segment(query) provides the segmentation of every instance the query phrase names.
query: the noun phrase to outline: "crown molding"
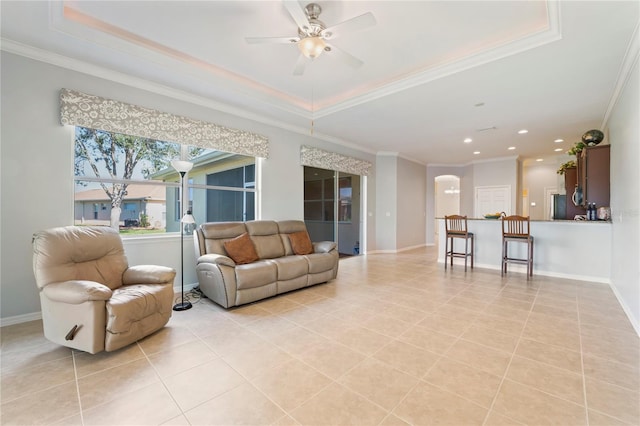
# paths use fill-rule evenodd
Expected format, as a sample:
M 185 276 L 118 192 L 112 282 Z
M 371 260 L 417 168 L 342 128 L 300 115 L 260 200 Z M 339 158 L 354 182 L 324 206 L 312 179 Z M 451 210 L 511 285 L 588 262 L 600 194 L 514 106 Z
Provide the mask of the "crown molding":
M 280 127 L 283 123 L 269 119 L 263 116 L 204 97 L 127 74 L 49 51 L 24 44 L 5 38 L 0 38 L 0 50 L 45 63 L 107 80 L 187 102 L 262 123 Z
M 269 118 L 201 96 L 136 77 L 52 52 L 21 43 L 5 38 L 0 38 L 0 50 L 6 52 L 62 68 L 67 69 L 153 93 L 225 113 L 266 125 L 342 146 L 376 156 L 376 151 L 364 147 L 356 143 L 332 136 L 315 132 L 311 136 L 309 128 L 294 125 Z
M 622 92 L 626 86 L 631 76 L 631 72 L 638 61 L 640 57 L 640 24 L 637 24 L 628 45 L 622 64 L 619 71 L 614 90 L 611 97 L 600 128 L 602 130 L 606 128 L 612 112 L 615 107 Z
M 558 1 L 554 0 L 546 1 L 548 29 L 543 30 L 517 39 L 497 47 L 464 57 L 461 59 L 423 70 L 412 75 L 382 86 L 367 93 L 316 111 L 315 116 L 319 118 L 325 116 L 387 96 L 439 79 L 492 62 L 533 49 L 562 39 L 560 19 L 560 6 Z
M 427 164 L 427 168 L 449 168 L 453 167 L 457 168 L 461 168 L 476 164 L 488 163 L 492 163 L 504 161 L 516 161 L 520 159 L 520 156 L 510 156 L 506 157 L 496 157 L 487 159 L 475 160 L 460 164 L 453 164 L 431 163 Z
M 432 168 L 444 168 L 449 167 L 462 168 L 467 166 L 471 163 L 463 164 L 452 164 L 434 163 L 431 163 L 427 164 L 427 169 Z
M 504 161 L 516 161 L 520 159 L 520 156 L 510 156 L 506 157 L 497 157 L 488 159 L 484 159 L 474 160 L 466 164 L 469 165 L 486 163 L 490 163 Z

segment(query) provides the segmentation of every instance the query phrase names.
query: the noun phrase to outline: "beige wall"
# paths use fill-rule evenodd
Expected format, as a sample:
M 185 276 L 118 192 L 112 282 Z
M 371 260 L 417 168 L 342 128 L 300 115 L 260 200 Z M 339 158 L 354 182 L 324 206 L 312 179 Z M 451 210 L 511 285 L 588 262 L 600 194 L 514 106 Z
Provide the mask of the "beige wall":
M 8 53 L 1 52 L 1 126 L 0 187 L 2 196 L 0 210 L 0 263 L 1 319 L 28 320 L 39 314 L 40 305 L 32 270 L 31 237 L 37 230 L 73 224 L 73 149 L 74 127 L 59 125 L 59 92 L 61 88 L 69 88 L 146 107 L 262 134 L 270 138 L 270 158 L 262 161 L 261 211 L 263 219 L 303 219 L 303 168 L 300 164 L 300 145 L 310 145 L 375 163 L 375 157 L 370 154 L 269 125 L 250 120 L 184 100 L 192 96 L 182 93 L 183 99 L 135 88 L 129 85 L 89 75 Z M 150 261 L 180 269 L 178 235 L 160 240 L 126 239 L 125 246 L 130 262 Z M 193 265 L 193 244 L 185 244 L 185 265 Z M 194 269 L 185 267 L 185 283 L 196 282 Z M 375 187 L 369 186 L 368 201 L 375 203 Z M 369 228 L 367 241 L 375 241 L 375 229 Z M 43 214 L 43 206 L 47 206 L 47 213 Z M 135 79 L 123 78 L 127 83 Z
M 639 334 L 640 334 L 640 169 L 638 165 L 640 161 L 640 77 L 637 55 L 635 65 L 610 117 L 606 131 L 611 145 L 611 206 L 613 223 L 611 280 L 614 290 Z

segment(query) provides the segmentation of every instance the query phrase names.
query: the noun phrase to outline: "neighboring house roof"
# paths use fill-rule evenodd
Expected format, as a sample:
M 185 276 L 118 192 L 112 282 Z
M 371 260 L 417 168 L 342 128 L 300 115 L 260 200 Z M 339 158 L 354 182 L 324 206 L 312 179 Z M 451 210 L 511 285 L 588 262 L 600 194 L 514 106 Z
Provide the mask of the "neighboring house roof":
M 213 150 L 214 151 L 207 152 L 195 158 L 188 160 L 194 163 L 194 167 L 191 172 L 201 169 L 206 170 L 224 163 L 225 161 L 232 160 L 243 157 L 246 158 L 254 158 L 250 157 L 221 151 Z M 158 171 L 150 176 L 153 179 L 161 179 L 167 181 L 173 179 L 179 179 L 179 175 L 173 167 L 168 167 Z
M 127 187 L 127 194 L 124 201 L 140 200 L 144 199 L 147 201 L 166 201 L 166 193 L 167 187 L 162 185 L 151 185 L 129 184 Z M 75 201 L 86 201 L 109 202 L 110 200 L 102 188 L 80 191 L 75 192 Z

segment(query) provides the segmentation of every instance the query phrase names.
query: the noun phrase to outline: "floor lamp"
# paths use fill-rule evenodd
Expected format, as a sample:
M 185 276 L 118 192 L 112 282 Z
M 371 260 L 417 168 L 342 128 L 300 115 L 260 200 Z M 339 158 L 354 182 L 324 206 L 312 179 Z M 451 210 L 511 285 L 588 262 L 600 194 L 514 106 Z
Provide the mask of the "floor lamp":
M 192 211 L 187 209 L 186 213 L 181 216 L 180 223 L 181 263 L 181 303 L 178 303 L 173 306 L 173 311 L 183 311 L 192 308 L 192 304 L 188 301 L 185 301 L 184 294 L 184 224 L 196 224 L 191 212 Z M 184 211 L 185 202 L 184 197 L 184 175 L 193 168 L 193 163 L 187 161 L 177 160 L 170 162 L 174 168 L 181 175 L 180 186 L 180 206 L 183 213 Z

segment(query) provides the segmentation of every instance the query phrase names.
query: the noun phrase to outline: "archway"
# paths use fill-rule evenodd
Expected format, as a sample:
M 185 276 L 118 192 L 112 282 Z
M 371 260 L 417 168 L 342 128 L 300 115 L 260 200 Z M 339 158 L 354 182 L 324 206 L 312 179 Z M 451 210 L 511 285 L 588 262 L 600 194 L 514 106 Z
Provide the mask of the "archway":
M 436 220 L 435 229 L 436 238 L 435 241 L 439 241 L 437 237 L 438 233 L 437 218 L 441 218 L 447 215 L 460 214 L 460 177 L 453 175 L 441 175 L 435 177 L 435 216 Z

